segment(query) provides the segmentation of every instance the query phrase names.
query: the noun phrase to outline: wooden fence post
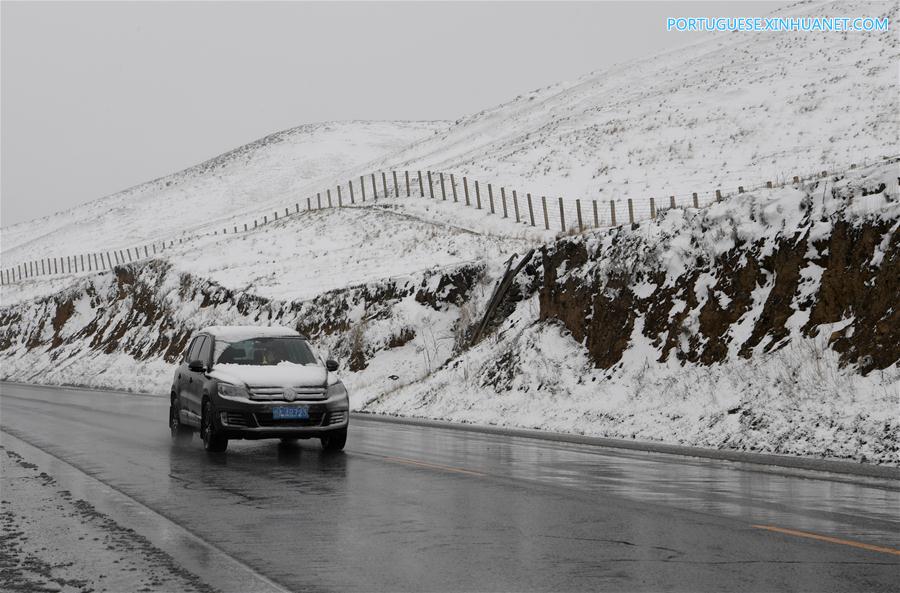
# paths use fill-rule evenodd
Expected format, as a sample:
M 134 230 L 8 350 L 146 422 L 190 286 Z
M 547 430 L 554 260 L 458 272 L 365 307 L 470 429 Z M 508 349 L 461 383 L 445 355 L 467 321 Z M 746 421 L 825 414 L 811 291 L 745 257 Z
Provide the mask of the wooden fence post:
M 330 188 L 329 187 L 326 191 L 327 201 L 328 203 L 328 207 L 331 208 L 333 207 Z
M 383 196 L 385 199 L 389 197 L 388 188 L 387 189 L 386 178 L 386 173 L 382 170 L 381 174 L 383 189 Z
M 364 176 L 360 175 L 360 187 L 362 202 L 365 202 L 365 189 Z
M 419 170 L 418 172 L 417 170 L 419 188 L 420 190 L 420 197 L 423 198 L 425 197 L 423 181 L 422 172 Z
M 738 189 L 738 193 L 744 193 L 744 188 L 743 186 L 739 186 Z
M 376 178 L 374 173 L 370 174 L 372 186 L 373 201 L 377 201 L 378 198 L 377 193 L 377 189 Z
M 392 173 L 394 188 L 395 197 L 398 198 L 400 197 L 400 191 L 398 183 L 397 172 L 396 170 L 392 170 Z
M 698 198 L 698 194 L 695 192 L 692 193 L 693 205 L 695 209 L 699 208 Z
M 716 189 L 715 192 L 716 197 L 716 201 L 721 201 L 722 199 L 721 191 L 720 189 Z
M 317 209 L 321 209 L 322 208 L 321 193 L 319 192 L 317 192 Z
M 114 249 L 113 253 L 115 257 L 117 267 L 119 264 L 120 266 L 119 255 Z M 71 267 L 70 270 L 71 272 Z
M 676 209 L 676 200 L 674 195 L 671 195 L 670 198 L 670 208 L 674 209 L 675 207 Z
M 542 196 L 541 199 L 542 201 L 543 213 L 545 224 L 545 230 L 549 230 L 549 223 L 547 206 L 546 201 L 546 196 Z
M 576 207 L 578 224 L 579 232 L 583 232 L 582 211 L 581 213 L 580 199 L 576 199 Z
M 766 187 L 767 189 L 771 189 L 773 186 L 773 185 L 772 181 L 767 181 L 766 183 Z M 851 169 L 855 167 L 851 166 Z
M 468 186 L 467 182 L 467 178 L 465 175 L 463 178 L 464 193 L 466 206 L 470 206 L 470 199 Z
M 341 208 L 343 207 L 342 202 L 342 196 L 341 187 L 339 183 L 337 186 L 337 191 L 338 207 Z
M 610 202 L 610 216 L 611 224 L 613 227 L 617 226 L 615 206 L 615 201 L 611 199 Z
M 530 224 L 534 228 L 535 224 L 533 212 L 533 208 L 531 194 L 527 192 L 527 200 Z
M 442 201 L 446 201 L 445 183 L 444 178 L 444 173 L 440 171 L 439 175 L 440 185 L 442 197 Z
M 476 204 L 476 209 L 481 209 L 481 204 L 480 191 L 479 182 L 477 179 L 475 182 Z
M 351 204 L 355 204 L 355 196 L 354 194 L 352 180 L 348 180 L 348 187 L 350 196 Z
M 508 218 L 508 213 L 506 200 L 505 187 L 501 186 L 501 199 L 503 210 L 503 218 Z
M 597 201 L 596 200 L 592 200 L 594 220 L 594 224 L 595 228 L 600 226 L 598 209 Z
M 566 230 L 565 218 L 563 201 L 562 197 L 558 197 L 558 203 L 560 215 L 561 228 L 564 233 Z
M 410 186 L 410 181 L 409 172 L 410 171 L 406 170 L 404 171 L 405 175 L 406 193 L 407 197 L 411 197 Z
M 295 213 L 299 213 L 299 203 L 295 203 Z M 234 231 L 237 232 L 237 230 Z M 235 228 L 236 230 L 236 227 Z
M 651 219 L 655 219 L 656 218 L 656 214 L 655 201 L 653 197 L 650 197 L 649 202 L 650 213 L 650 217 Z
M 513 203 L 516 222 L 519 223 L 520 221 L 520 215 L 519 208 L 517 200 L 517 193 L 514 189 L 512 193 L 513 199 Z
M 277 221 L 278 219 L 278 212 L 276 211 L 274 211 L 274 220 Z
M 451 187 L 452 191 L 453 199 L 454 202 L 458 202 L 457 191 L 457 189 L 455 183 L 455 177 L 453 173 L 450 174 Z
M 628 201 L 628 206 L 629 220 L 630 224 L 634 224 L 633 202 L 631 198 L 629 198 Z
M 489 202 L 490 206 L 490 212 L 491 214 L 495 214 L 494 200 L 493 197 L 492 188 L 492 184 L 488 183 Z
M 429 195 L 430 199 L 435 200 L 433 184 L 432 173 L 431 171 L 427 171 L 427 175 L 429 188 Z

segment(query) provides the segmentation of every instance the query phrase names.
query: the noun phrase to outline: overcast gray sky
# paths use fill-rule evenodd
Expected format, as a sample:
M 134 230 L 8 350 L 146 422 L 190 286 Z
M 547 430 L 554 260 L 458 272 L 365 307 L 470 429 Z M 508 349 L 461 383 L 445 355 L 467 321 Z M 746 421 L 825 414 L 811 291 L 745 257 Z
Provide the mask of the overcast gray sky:
M 173 3 L 163 2 L 34 3 L 2 1 L 0 108 L 2 220 L 4 226 L 61 210 L 190 166 L 267 134 L 308 122 L 350 119 L 453 119 L 510 99 L 523 92 L 690 41 L 686 34 L 665 32 L 666 16 L 753 16 L 766 14 L 783 3 L 759 2 L 575 2 L 446 2 L 291 2 Z

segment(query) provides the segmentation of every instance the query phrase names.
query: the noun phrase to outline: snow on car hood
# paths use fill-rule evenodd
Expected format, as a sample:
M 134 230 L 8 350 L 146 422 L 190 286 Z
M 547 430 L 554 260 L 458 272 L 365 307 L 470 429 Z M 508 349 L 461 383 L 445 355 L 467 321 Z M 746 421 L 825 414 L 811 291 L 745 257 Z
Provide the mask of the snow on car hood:
M 244 384 L 252 387 L 261 386 L 277 386 L 282 387 L 293 386 L 320 386 L 325 385 L 328 378 L 327 370 L 323 366 L 316 364 L 303 365 L 286 362 L 281 362 L 276 365 L 258 365 L 216 364 L 208 375 L 212 377 L 229 383 Z

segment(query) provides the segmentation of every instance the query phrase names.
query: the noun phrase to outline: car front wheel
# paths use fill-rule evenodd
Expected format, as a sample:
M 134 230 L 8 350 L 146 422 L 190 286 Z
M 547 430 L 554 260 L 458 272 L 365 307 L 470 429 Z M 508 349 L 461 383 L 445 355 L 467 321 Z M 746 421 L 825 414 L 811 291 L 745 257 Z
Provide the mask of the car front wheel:
M 347 427 L 339 430 L 331 431 L 320 438 L 323 449 L 327 451 L 340 451 L 344 449 L 347 438 Z
M 215 426 L 211 402 L 207 398 L 203 405 L 203 412 L 201 422 L 201 434 L 205 450 L 209 452 L 223 452 L 227 449 L 228 443 L 228 439 L 220 435 Z

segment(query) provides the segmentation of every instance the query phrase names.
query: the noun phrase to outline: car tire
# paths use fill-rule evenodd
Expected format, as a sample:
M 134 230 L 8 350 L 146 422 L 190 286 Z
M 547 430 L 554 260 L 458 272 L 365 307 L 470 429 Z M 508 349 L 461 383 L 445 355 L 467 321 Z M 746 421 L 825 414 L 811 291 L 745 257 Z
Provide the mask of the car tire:
M 187 444 L 192 438 L 193 432 L 192 428 L 181 423 L 180 418 L 180 400 L 173 394 L 170 401 L 169 418 L 169 422 L 172 441 L 176 444 Z
M 340 451 L 344 449 L 347 438 L 347 427 L 339 430 L 331 431 L 320 438 L 322 446 L 325 451 Z
M 205 451 L 214 453 L 223 452 L 227 449 L 228 443 L 228 439 L 220 434 L 215 425 L 212 405 L 209 399 L 204 399 L 201 423 L 201 435 Z

